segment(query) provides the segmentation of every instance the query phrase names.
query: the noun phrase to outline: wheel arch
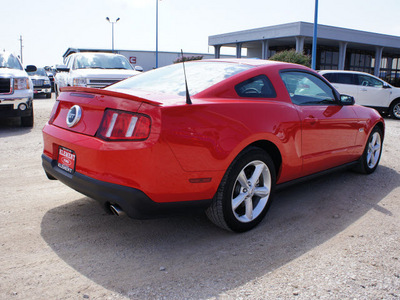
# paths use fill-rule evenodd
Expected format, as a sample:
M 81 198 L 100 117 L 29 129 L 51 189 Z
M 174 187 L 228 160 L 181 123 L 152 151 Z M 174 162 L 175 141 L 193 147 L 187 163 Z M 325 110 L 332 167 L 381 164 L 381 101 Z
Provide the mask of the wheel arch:
M 282 164 L 282 157 L 281 153 L 279 149 L 273 142 L 266 140 L 259 140 L 252 143 L 246 147 L 243 151 L 249 148 L 250 147 L 255 147 L 260 148 L 266 152 L 271 156 L 277 174 L 276 175 L 277 179 L 279 177 L 278 174 L 280 173 L 280 169 Z
M 392 116 L 392 118 L 399 119 L 400 119 L 399 116 L 395 116 L 393 115 L 394 111 L 393 112 L 394 108 L 394 107 L 396 104 L 400 104 L 400 97 L 396 97 L 398 98 L 393 99 L 390 104 L 388 108 L 388 114 Z
M 390 102 L 389 107 L 390 109 L 394 104 L 396 102 L 400 102 L 400 97 L 396 97 L 398 98 L 395 98 Z
M 382 134 L 382 140 L 383 140 L 385 135 L 384 124 L 382 122 L 378 122 L 371 130 L 371 132 L 373 128 L 377 126 L 381 130 Z

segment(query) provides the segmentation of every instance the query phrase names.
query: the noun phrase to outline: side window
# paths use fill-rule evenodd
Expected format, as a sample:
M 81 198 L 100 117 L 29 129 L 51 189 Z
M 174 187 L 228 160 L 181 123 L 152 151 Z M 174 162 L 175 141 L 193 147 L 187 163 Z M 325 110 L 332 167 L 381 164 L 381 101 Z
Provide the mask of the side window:
M 359 74 L 357 75 L 358 79 L 358 85 L 366 86 L 371 87 L 376 87 L 381 88 L 383 87 L 383 83 L 380 81 L 370 76 L 366 75 Z
M 323 75 L 328 81 L 332 83 L 343 84 L 355 84 L 354 79 L 354 75 L 349 73 L 325 73 L 327 74 L 323 74 Z
M 293 103 L 297 105 L 322 105 L 337 104 L 335 96 L 333 91 L 330 86 L 326 84 L 323 80 L 312 74 L 306 72 L 296 71 L 281 72 L 281 77 L 288 91 L 290 96 Z
M 235 86 L 235 90 L 240 97 L 261 98 L 276 98 L 276 93 L 274 87 L 266 75 L 260 75 L 249 79 Z
M 327 73 L 322 75 L 324 76 L 322 77 L 325 77 L 329 82 L 333 83 L 337 83 L 337 73 Z
M 354 75 L 349 73 L 337 73 L 337 79 L 336 83 L 343 84 L 355 84 L 353 79 Z

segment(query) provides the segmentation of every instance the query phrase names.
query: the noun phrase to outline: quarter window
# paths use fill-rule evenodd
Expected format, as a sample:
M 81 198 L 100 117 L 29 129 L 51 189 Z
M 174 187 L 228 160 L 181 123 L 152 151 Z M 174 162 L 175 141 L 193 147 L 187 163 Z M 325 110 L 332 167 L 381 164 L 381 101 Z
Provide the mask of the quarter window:
M 276 98 L 276 93 L 274 87 L 266 75 L 260 75 L 249 79 L 235 86 L 235 90 L 240 97 L 261 98 Z
M 281 77 L 287 89 L 293 103 L 297 105 L 322 105 L 337 104 L 333 89 L 322 80 L 316 76 L 309 73 L 296 71 L 289 71 L 287 72 L 282 72 Z

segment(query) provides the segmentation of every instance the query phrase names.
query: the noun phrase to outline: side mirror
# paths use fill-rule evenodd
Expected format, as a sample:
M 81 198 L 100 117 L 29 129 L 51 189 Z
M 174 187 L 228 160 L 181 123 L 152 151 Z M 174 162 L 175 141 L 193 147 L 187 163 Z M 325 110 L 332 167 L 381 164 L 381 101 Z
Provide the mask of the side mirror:
M 143 68 L 140 66 L 136 66 L 135 65 L 134 70 L 141 72 L 143 72 Z
M 27 65 L 25 69 L 26 72 L 35 72 L 37 71 L 37 67 L 34 65 Z
M 353 96 L 345 95 L 340 95 L 340 103 L 343 105 L 354 105 L 355 103 L 354 97 Z
M 59 72 L 69 72 L 69 68 L 65 65 L 57 65 L 56 67 L 56 71 Z
M 383 84 L 383 88 L 386 89 L 391 88 L 391 87 L 388 83 L 384 82 Z

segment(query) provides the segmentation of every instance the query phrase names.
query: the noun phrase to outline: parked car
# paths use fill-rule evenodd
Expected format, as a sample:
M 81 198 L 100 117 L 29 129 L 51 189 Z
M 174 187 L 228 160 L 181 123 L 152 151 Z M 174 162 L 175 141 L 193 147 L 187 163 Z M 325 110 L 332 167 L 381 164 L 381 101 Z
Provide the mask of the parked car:
M 37 70 L 36 71 L 28 72 L 28 74 L 30 77 L 32 81 L 35 95 L 44 94 L 46 95 L 46 98 L 51 98 L 51 85 L 50 80 L 44 68 L 37 68 Z
M 56 95 L 58 96 L 60 88 L 68 86 L 77 86 L 97 88 L 101 88 L 141 73 L 133 68 L 125 56 L 111 53 L 103 53 L 97 52 L 93 53 L 89 52 L 80 52 L 69 55 L 66 60 L 66 65 L 58 65 L 55 77 L 55 87 Z
M 384 121 L 377 111 L 354 104 L 354 98 L 339 94 L 322 76 L 308 68 L 299 65 L 261 60 L 205 60 L 185 63 L 187 78 L 180 63 L 143 73 L 103 89 L 75 87 L 64 88 L 55 104 L 49 121 L 43 129 L 44 147 L 42 163 L 48 178 L 57 179 L 74 189 L 99 201 L 105 209 L 118 215 L 124 213 L 133 218 L 146 218 L 193 207 L 205 209 L 209 218 L 220 227 L 237 232 L 248 231 L 263 219 L 271 203 L 276 186 L 282 186 L 343 167 L 354 167 L 366 174 L 374 172 L 380 160 L 384 135 Z
M 362 105 L 374 108 L 383 114 L 389 114 L 396 119 L 400 119 L 400 88 L 397 88 L 382 80 L 381 79 L 367 73 L 352 71 L 323 70 L 319 73 L 330 81 L 339 92 L 353 96 L 355 99 L 356 103 Z
M 29 66 L 24 70 L 18 58 L 13 54 L 5 52 L 0 52 L 0 118 L 13 117 L 21 118 L 21 125 L 27 127 L 32 127 L 34 122 L 33 107 L 33 85 L 26 71 L 35 71 L 36 67 L 32 65 Z

